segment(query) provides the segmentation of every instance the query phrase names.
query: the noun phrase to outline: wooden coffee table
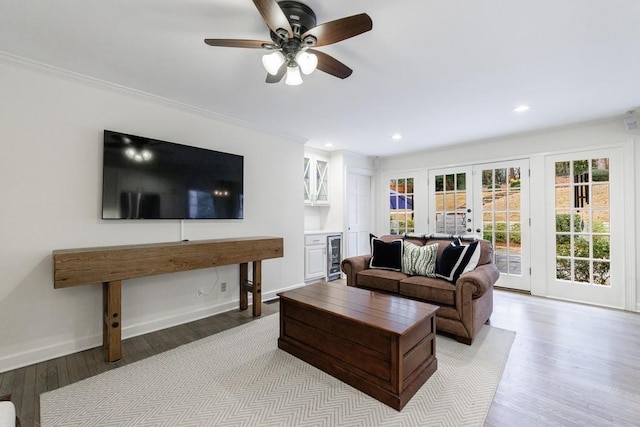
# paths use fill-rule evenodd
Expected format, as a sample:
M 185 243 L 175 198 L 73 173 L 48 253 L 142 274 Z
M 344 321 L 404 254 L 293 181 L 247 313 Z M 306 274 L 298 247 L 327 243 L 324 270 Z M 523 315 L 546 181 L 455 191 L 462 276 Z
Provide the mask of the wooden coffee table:
M 280 335 L 277 347 L 307 362 L 397 410 L 401 410 L 417 391 L 437 369 L 435 317 L 437 306 L 382 293 L 331 283 L 318 283 L 280 293 Z

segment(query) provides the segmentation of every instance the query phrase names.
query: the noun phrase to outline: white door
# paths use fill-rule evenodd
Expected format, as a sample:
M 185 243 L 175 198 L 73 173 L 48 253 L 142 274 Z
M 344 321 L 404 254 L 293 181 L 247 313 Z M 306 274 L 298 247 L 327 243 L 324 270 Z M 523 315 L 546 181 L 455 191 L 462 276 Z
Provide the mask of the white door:
M 371 176 L 349 172 L 347 182 L 347 205 L 348 225 L 346 257 L 368 254 L 371 252 L 370 249 L 369 234 L 371 229 Z
M 549 249 L 547 263 L 549 275 L 547 283 L 547 296 L 593 304 L 621 308 L 625 307 L 624 247 L 623 178 L 623 152 L 622 147 L 604 150 L 595 150 L 547 157 L 546 163 L 546 182 L 548 214 L 547 235 Z
M 527 291 L 531 290 L 530 260 L 529 183 L 529 165 L 527 160 L 513 160 L 509 161 L 474 165 L 473 170 L 474 204 L 476 213 L 475 230 L 477 237 L 490 241 L 494 249 L 494 262 L 502 274 L 495 286 Z
M 430 232 L 458 235 L 470 235 L 490 241 L 494 248 L 494 261 L 501 272 L 501 276 L 495 286 L 530 291 L 529 248 L 528 163 L 522 159 L 503 162 L 433 170 L 429 171 L 430 195 L 430 217 L 429 224 Z

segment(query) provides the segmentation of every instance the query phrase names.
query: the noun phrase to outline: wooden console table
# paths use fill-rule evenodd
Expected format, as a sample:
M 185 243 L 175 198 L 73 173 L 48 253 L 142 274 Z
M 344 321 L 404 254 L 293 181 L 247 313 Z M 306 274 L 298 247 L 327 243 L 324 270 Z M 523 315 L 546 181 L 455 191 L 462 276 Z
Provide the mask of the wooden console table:
M 254 316 L 261 316 L 261 260 L 283 257 L 283 239 L 278 237 L 246 237 L 244 238 L 191 241 L 62 250 L 53 250 L 54 282 L 55 289 L 99 283 L 103 283 L 103 344 L 107 361 L 112 362 L 121 359 L 121 288 L 123 280 L 140 277 L 234 264 L 239 264 L 240 310 L 246 310 L 248 306 L 248 292 L 252 292 Z M 252 280 L 248 276 L 248 262 L 252 263 L 253 271 Z

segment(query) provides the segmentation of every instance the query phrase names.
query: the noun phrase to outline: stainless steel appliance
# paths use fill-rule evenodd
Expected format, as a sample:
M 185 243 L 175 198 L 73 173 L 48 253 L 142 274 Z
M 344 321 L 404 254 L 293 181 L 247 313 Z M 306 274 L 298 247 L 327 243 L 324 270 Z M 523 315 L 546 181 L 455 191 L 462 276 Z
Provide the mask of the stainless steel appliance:
M 328 235 L 327 238 L 327 281 L 331 281 L 340 278 L 340 274 L 341 252 L 341 235 Z

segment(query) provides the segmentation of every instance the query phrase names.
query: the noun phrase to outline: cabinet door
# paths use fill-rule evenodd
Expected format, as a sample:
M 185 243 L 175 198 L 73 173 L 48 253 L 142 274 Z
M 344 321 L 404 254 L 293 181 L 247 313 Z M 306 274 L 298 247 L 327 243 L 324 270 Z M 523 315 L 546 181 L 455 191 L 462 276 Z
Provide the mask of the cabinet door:
M 304 157 L 304 171 L 303 175 L 304 185 L 304 201 L 309 203 L 313 201 L 313 189 L 311 180 L 312 174 L 311 175 L 312 170 L 311 165 L 312 165 L 312 161 L 310 157 Z
M 326 277 L 326 245 L 314 245 L 305 247 L 305 280 L 321 278 Z
M 328 188 L 328 178 L 329 162 L 326 160 L 319 159 L 314 155 L 305 155 L 304 160 L 303 176 L 304 188 L 304 202 L 308 205 L 329 205 Z
M 325 204 L 329 202 L 328 195 L 328 162 L 320 160 L 316 160 L 315 165 L 315 202 Z

